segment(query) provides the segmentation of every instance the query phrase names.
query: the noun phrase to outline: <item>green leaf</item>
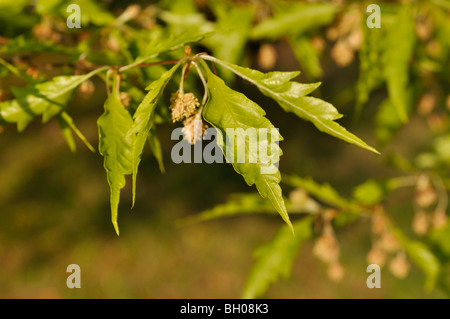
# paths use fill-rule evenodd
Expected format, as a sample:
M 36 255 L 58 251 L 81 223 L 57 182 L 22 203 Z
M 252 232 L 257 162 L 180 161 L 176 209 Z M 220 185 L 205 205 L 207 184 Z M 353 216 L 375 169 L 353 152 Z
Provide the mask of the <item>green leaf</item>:
M 99 118 L 97 122 L 99 130 L 99 150 L 101 155 L 104 156 L 104 167 L 107 173 L 107 177 L 110 188 L 111 219 L 117 234 L 119 235 L 119 230 L 117 222 L 118 208 L 120 197 L 120 191 L 125 185 L 125 175 L 132 173 L 132 139 L 129 132 L 133 125 L 133 121 L 131 116 L 122 104 L 118 95 L 117 81 L 117 76 L 115 73 L 114 80 L 113 89 L 111 94 L 106 101 L 104 106 L 105 112 Z
M 390 99 L 385 99 L 381 104 L 378 109 L 375 119 L 376 127 L 376 135 L 379 146 L 382 147 L 386 145 L 392 138 L 395 133 L 402 125 L 402 121 L 399 116 L 395 109 L 395 108 Z
M 152 152 L 156 159 L 158 163 L 159 168 L 162 173 L 166 173 L 165 172 L 163 157 L 162 150 L 160 142 L 157 136 L 156 130 L 154 126 L 152 126 L 149 132 L 148 142 Z
M 158 37 L 148 44 L 146 51 L 146 57 L 141 57 L 137 58 L 135 62 L 120 68 L 120 71 L 125 71 L 125 70 L 133 68 L 138 65 L 146 62 L 155 58 L 163 52 L 168 52 L 183 48 L 186 44 L 198 42 L 208 37 L 212 36 L 215 32 L 209 32 L 197 34 L 193 34 L 185 32 L 181 35 L 176 36 L 172 34 L 164 37 Z
M 214 56 L 232 63 L 237 63 L 241 61 L 242 55 L 249 36 L 249 32 L 252 19 L 252 12 L 249 7 L 234 7 L 227 10 L 217 10 L 218 17 L 214 29 L 216 30 L 216 34 L 212 37 L 206 40 L 205 42 L 212 49 Z M 225 73 L 225 79 L 229 79 L 232 73 L 228 71 L 229 73 Z
M 72 91 L 79 85 L 94 75 L 104 70 L 103 67 L 85 75 L 73 76 L 58 76 L 47 82 L 37 84 L 28 89 L 22 89 L 12 88 L 14 94 L 17 99 L 5 101 L 0 103 L 0 120 L 9 123 L 17 123 L 18 131 L 23 131 L 31 120 L 38 115 L 43 115 L 44 121 L 63 110 L 65 105 L 70 98 Z
M 267 290 L 270 284 L 278 281 L 280 276 L 286 279 L 290 276 L 295 258 L 299 252 L 302 243 L 312 237 L 312 227 L 313 217 L 307 217 L 299 221 L 293 223 L 296 236 L 294 237 L 287 226 L 283 226 L 268 243 L 260 247 L 255 251 L 254 255 L 257 260 L 253 266 L 247 278 L 243 294 L 243 299 L 256 298 L 262 296 Z
M 71 152 L 75 153 L 76 151 L 76 144 L 72 134 L 72 132 L 69 126 L 60 115 L 57 115 L 57 119 L 61 129 L 62 134 Z
M 408 118 L 408 108 L 409 65 L 413 53 L 416 40 L 414 26 L 411 13 L 409 8 L 406 6 L 400 9 L 396 16 L 394 24 L 386 31 L 386 35 L 382 60 L 384 73 L 387 83 L 389 98 L 395 109 L 402 123 L 406 122 Z
M 303 189 L 310 194 L 324 202 L 329 205 L 342 209 L 348 208 L 352 205 L 351 202 L 339 195 L 337 191 L 328 184 L 320 184 L 314 181 L 311 177 L 305 178 L 301 178 L 297 176 L 292 175 L 288 175 L 282 174 L 283 182 L 289 185 L 294 187 Z
M 310 93 L 320 85 L 320 83 L 306 84 L 290 81 L 300 72 L 273 72 L 265 73 L 231 64 L 220 60 L 213 57 L 204 55 L 203 59 L 212 61 L 232 71 L 244 79 L 255 85 L 263 94 L 276 100 L 283 109 L 288 112 L 292 112 L 303 119 L 310 121 L 321 131 L 376 153 L 378 152 L 334 121 L 342 116 L 333 105 L 317 98 L 305 96 Z
M 309 38 L 305 37 L 299 37 L 291 36 L 289 39 L 290 46 L 291 46 L 298 61 L 301 66 L 305 71 L 307 75 L 317 78 L 321 77 L 323 73 L 318 54 L 315 49 L 311 43 Z
M 374 205 L 382 201 L 386 195 L 386 191 L 383 183 L 372 180 L 367 180 L 367 181 L 359 185 L 354 189 L 353 194 L 354 199 L 359 203 L 366 205 Z
M 298 4 L 286 6 L 280 10 L 271 18 L 266 19 L 254 27 L 251 33 L 251 37 L 254 39 L 260 39 L 265 38 L 276 39 L 284 35 L 289 34 L 299 35 L 307 31 L 330 23 L 333 19 L 336 12 L 336 6 L 331 3 L 296 3 Z
M 445 256 L 450 257 L 450 222 L 447 222 L 446 225 L 441 228 L 437 229 L 434 229 L 430 232 L 429 237 L 430 241 L 440 248 L 440 250 Z
M 394 229 L 393 233 L 399 242 L 404 248 L 406 253 L 410 258 L 424 273 L 426 278 L 424 288 L 426 292 L 431 292 L 433 289 L 439 276 L 441 267 L 439 260 L 437 258 L 429 249 L 424 243 L 417 241 L 411 240 L 407 237 L 398 229 Z
M 366 20 L 362 18 L 361 27 L 363 35 L 363 39 L 361 47 L 358 52 L 359 60 L 359 75 L 356 87 L 356 104 L 355 117 L 359 118 L 363 105 L 367 103 L 370 93 L 381 84 L 384 78 L 382 70 L 380 66 L 382 62 L 383 36 L 383 32 L 381 28 L 368 28 L 366 24 Z
M 130 137 L 132 141 L 132 149 L 131 153 L 132 163 L 133 185 L 133 206 L 135 201 L 136 183 L 138 168 L 146 141 L 153 123 L 153 116 L 156 105 L 164 89 L 180 64 L 178 63 L 169 70 L 162 74 L 160 78 L 150 84 L 147 88 L 149 91 L 134 113 L 133 120 L 133 125 L 130 133 Z
M 86 138 L 76 126 L 74 123 L 72 118 L 65 112 L 61 112 L 59 115 L 61 119 L 65 122 L 67 126 L 73 130 L 73 131 L 86 146 L 87 148 L 93 152 L 95 152 L 95 150 L 94 148 L 89 142 Z
M 263 198 L 268 198 L 286 223 L 292 228 L 282 195 L 281 187 L 279 185 L 281 178 L 279 170 L 275 165 L 281 152 L 277 144 L 282 138 L 274 127 L 265 116 L 265 112 L 255 103 L 242 94 L 232 90 L 224 84 L 223 80 L 216 76 L 206 66 L 207 76 L 207 86 L 209 97 L 203 112 L 204 119 L 219 130 L 218 143 L 228 161 L 231 161 L 234 168 L 245 180 L 249 186 L 255 185 Z M 245 136 L 247 129 L 251 130 L 266 129 L 267 133 L 265 137 L 257 131 L 259 142 Z M 258 155 L 258 146 L 270 147 L 270 156 L 269 163 L 265 164 L 261 158 L 261 151 Z M 226 134 L 230 137 L 226 129 L 234 129 L 238 140 L 233 150 L 233 142 L 221 134 Z M 230 154 L 241 154 L 244 150 L 248 160 L 235 160 Z M 239 147 L 237 153 L 235 147 Z

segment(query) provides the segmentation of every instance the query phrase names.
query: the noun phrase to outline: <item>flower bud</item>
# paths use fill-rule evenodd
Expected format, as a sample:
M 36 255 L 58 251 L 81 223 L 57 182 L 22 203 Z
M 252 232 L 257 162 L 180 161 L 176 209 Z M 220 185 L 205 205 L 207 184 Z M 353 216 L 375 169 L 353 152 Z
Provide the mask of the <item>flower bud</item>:
M 327 275 L 329 279 L 335 282 L 340 282 L 344 276 L 345 271 L 342 265 L 337 261 L 332 263 L 328 266 L 327 273 Z
M 395 258 L 392 259 L 389 264 L 389 269 L 392 274 L 396 277 L 400 279 L 401 279 L 405 278 L 408 274 L 410 269 L 410 265 L 406 258 L 405 254 L 403 253 L 398 253 Z
M 422 236 L 428 233 L 429 227 L 429 221 L 428 216 L 425 211 L 421 210 L 417 212 L 416 212 L 413 219 L 412 224 L 412 228 L 415 233 L 420 236 Z
M 196 111 L 199 104 L 198 100 L 193 93 L 189 93 L 181 94 L 177 92 L 173 94 L 171 100 L 172 118 L 173 122 L 180 121 L 193 115 Z

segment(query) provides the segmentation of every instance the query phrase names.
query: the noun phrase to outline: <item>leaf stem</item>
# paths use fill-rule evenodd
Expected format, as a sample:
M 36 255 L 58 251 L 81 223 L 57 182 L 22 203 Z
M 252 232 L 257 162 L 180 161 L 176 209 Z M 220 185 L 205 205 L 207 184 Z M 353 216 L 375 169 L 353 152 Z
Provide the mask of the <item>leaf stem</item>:
M 200 67 L 198 65 L 195 61 L 192 61 L 192 63 L 196 69 L 204 87 L 204 93 L 202 101 L 201 108 L 203 108 L 203 107 L 206 103 L 208 96 L 207 84 L 204 76 L 202 72 L 201 71 Z

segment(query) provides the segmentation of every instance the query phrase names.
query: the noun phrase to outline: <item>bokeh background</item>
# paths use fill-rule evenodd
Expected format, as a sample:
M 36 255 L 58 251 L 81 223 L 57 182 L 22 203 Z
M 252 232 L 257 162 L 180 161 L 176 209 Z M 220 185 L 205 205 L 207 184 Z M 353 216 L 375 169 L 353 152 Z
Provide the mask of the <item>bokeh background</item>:
M 122 193 L 119 213 L 120 237 L 116 236 L 110 221 L 109 192 L 101 155 L 91 152 L 77 139 L 77 153 L 70 153 L 55 119 L 43 125 L 36 118 L 23 133 L 18 133 L 14 125 L 3 125 L 0 139 L 0 298 L 239 298 L 254 260 L 251 252 L 270 239 L 283 223 L 279 216 L 257 215 L 236 216 L 182 227 L 177 226 L 176 221 L 227 201 L 230 194 L 253 191 L 229 164 L 174 164 L 170 159 L 170 150 L 176 142 L 170 139 L 173 123 L 158 124 L 158 134 L 163 150 L 166 173 L 162 174 L 155 159 L 147 148 L 140 167 L 135 208 L 131 209 L 131 179 Z M 272 123 L 279 128 L 284 140 L 280 145 L 283 150 L 280 169 L 284 173 L 313 177 L 317 182 L 328 182 L 344 196 L 351 196 L 354 187 L 370 178 L 378 179 L 399 176 L 399 170 L 385 164 L 394 151 L 411 160 L 422 151 L 429 148 L 435 137 L 430 128 L 430 117 L 415 111 L 420 97 L 413 100 L 409 122 L 398 130 L 379 156 L 317 131 L 313 125 L 284 112 L 272 101 L 264 97 L 253 87 L 237 79 L 231 79 L 234 88 L 244 93 L 263 107 Z M 366 256 L 371 246 L 370 221 L 361 219 L 335 232 L 341 247 L 341 261 L 345 269 L 345 276 L 338 284 L 327 277 L 326 265 L 312 255 L 313 241 L 307 241 L 302 247 L 294 264 L 291 277 L 271 285 L 264 297 L 270 298 L 446 298 L 443 290 L 438 289 L 426 294 L 423 289 L 424 275 L 413 265 L 406 279 L 398 279 L 384 267 L 380 289 L 367 289 Z M 237 62 L 261 70 L 304 71 L 298 79 L 302 83 L 320 80 L 323 84 L 315 95 L 335 105 L 344 117 L 338 122 L 371 145 L 377 145 L 375 119 L 379 105 L 389 94 L 384 86 L 373 91 L 358 120 L 354 122 L 355 106 L 354 88 L 360 71 L 358 52 L 343 66 L 332 52 L 336 41 L 326 37 L 327 28 L 335 24 L 340 14 L 352 6 L 350 1 L 329 2 L 341 9 L 330 22 L 310 29 L 311 38 L 320 38 L 323 47 L 319 56 L 322 74 L 310 75 L 284 36 L 273 39 L 247 39 Z M 95 89 L 87 100 L 84 92 L 77 90 L 67 108 L 78 127 L 93 145 L 98 145 L 97 119 L 103 112 L 102 104 L 106 97 L 105 85 L 98 77 L 93 82 Z M 4 46 L 21 34 L 39 41 L 36 25 L 55 28 L 54 13 L 37 14 L 32 4 L 25 4 L 16 14 L 17 22 L 31 11 L 34 21 L 1 29 L 0 34 Z M 33 75 L 30 65 L 44 75 L 61 71 L 43 70 L 39 67 L 62 56 L 41 52 L 3 54 L 0 46 L 0 56 Z M 409 194 L 390 205 L 389 213 L 401 227 L 409 228 L 413 217 L 412 203 L 413 195 Z M 445 108 L 445 99 L 449 91 L 448 81 L 442 81 L 440 68 L 432 82 L 439 92 L 435 107 L 447 132 L 449 110 Z M 81 266 L 81 289 L 68 289 L 66 285 L 66 266 L 74 263 Z M 0 78 L 2 101 L 10 98 L 9 86 L 24 86 L 23 81 L 10 74 Z M 97 3 L 116 17 L 127 8 L 129 1 L 105 1 Z M 140 1 L 142 15 L 145 8 L 178 14 L 175 8 L 166 1 L 155 3 Z M 277 5 L 270 1 L 223 1 L 229 6 L 259 6 L 269 9 Z M 208 1 L 194 1 L 193 6 L 210 21 L 215 21 Z M 171 25 L 152 12 L 153 24 Z M 0 24 L 9 24 L 9 18 L 0 13 Z M 444 68 L 449 66 L 447 57 L 437 67 Z M 94 24 L 89 24 L 89 31 L 103 28 Z M 195 49 L 210 50 L 206 43 Z M 283 186 L 286 195 L 293 189 Z M 412 63 L 419 63 L 417 56 Z

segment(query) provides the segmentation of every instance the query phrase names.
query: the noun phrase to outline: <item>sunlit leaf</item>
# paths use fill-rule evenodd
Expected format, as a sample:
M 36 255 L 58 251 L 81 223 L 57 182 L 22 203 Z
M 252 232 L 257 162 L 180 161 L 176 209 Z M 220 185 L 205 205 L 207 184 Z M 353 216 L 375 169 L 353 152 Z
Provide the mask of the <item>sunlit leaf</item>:
M 322 76 L 323 72 L 320 62 L 318 53 L 311 43 L 307 37 L 301 37 L 291 36 L 289 42 L 300 65 L 303 69 L 307 75 L 311 76 L 314 78 L 318 78 Z
M 45 120 L 58 113 L 64 110 L 65 105 L 70 98 L 72 91 L 79 85 L 94 75 L 105 69 L 98 69 L 86 75 L 72 76 L 59 76 L 54 78 L 50 81 L 43 83 L 37 84 L 27 89 L 12 89 L 17 99 L 5 101 L 0 103 L 0 120 L 9 123 L 17 123 L 17 127 L 19 131 L 23 131 L 31 120 L 38 115 L 43 115 Z
M 69 148 L 73 153 L 76 152 L 76 146 L 75 141 L 73 137 L 71 129 L 64 119 L 59 115 L 58 114 L 57 119 L 61 129 L 62 134 Z
M 320 85 L 320 83 L 306 84 L 302 84 L 290 80 L 299 74 L 299 72 L 273 72 L 265 73 L 231 64 L 209 56 L 201 56 L 206 60 L 210 60 L 232 71 L 244 79 L 255 85 L 263 94 L 276 100 L 283 109 L 288 112 L 292 112 L 303 119 L 310 121 L 321 131 L 376 153 L 378 152 L 334 121 L 342 117 L 333 105 L 317 98 L 305 96 L 310 93 Z
M 132 149 L 131 153 L 132 157 L 133 191 L 133 205 L 134 205 L 136 186 L 136 181 L 139 163 L 140 163 L 143 150 L 151 127 L 153 123 L 153 116 L 156 105 L 165 87 L 179 66 L 177 63 L 174 67 L 162 74 L 160 78 L 152 83 L 147 88 L 149 91 L 134 113 L 132 130 L 130 131 L 130 135 L 132 142 Z
M 117 220 L 119 200 L 120 200 L 120 191 L 125 185 L 125 175 L 132 173 L 132 138 L 129 132 L 133 125 L 133 121 L 131 116 L 122 104 L 118 95 L 117 81 L 117 75 L 114 79 L 113 89 L 111 94 L 106 101 L 104 106 L 105 112 L 100 117 L 97 122 L 99 130 L 99 148 L 100 154 L 104 156 L 104 167 L 107 173 L 107 177 L 110 188 L 111 219 L 117 234 L 119 235 L 119 230 Z
M 409 100 L 408 96 L 409 78 L 409 65 L 413 52 L 416 40 L 413 22 L 409 8 L 406 6 L 400 9 L 396 16 L 394 24 L 386 32 L 386 38 L 384 44 L 382 62 L 390 100 L 399 118 L 403 123 L 407 121 L 408 117 L 408 106 Z
M 224 136 L 218 137 L 218 143 L 228 161 L 231 161 L 235 171 L 242 175 L 249 186 L 255 184 L 259 192 L 263 198 L 268 198 L 288 225 L 291 225 L 282 195 L 281 187 L 279 185 L 281 178 L 278 168 L 274 165 L 281 153 L 277 143 L 281 138 L 278 132 L 265 116 L 265 112 L 255 103 L 242 94 L 228 88 L 220 78 L 216 76 L 206 66 L 209 98 L 203 112 L 204 119 L 224 134 L 228 134 L 227 129 L 236 129 L 237 143 L 238 151 L 233 150 L 229 140 Z M 257 143 L 251 138 L 246 138 L 245 133 L 246 129 L 267 129 L 266 137 L 258 132 L 258 139 Z M 262 150 L 271 154 L 268 163 L 262 163 L 260 146 L 269 147 L 270 151 Z M 231 152 L 235 154 L 244 151 L 249 160 L 241 161 L 228 157 Z
M 383 30 L 380 28 L 369 28 L 366 26 L 366 22 L 363 18 L 361 30 L 362 29 L 363 38 L 360 50 L 358 51 L 359 63 L 359 75 L 356 87 L 356 118 L 359 118 L 363 105 L 367 103 L 371 92 L 381 84 L 384 78 L 381 66 L 382 62 L 383 36 Z

